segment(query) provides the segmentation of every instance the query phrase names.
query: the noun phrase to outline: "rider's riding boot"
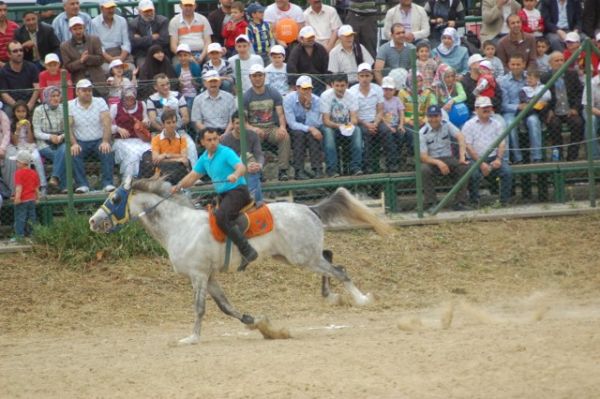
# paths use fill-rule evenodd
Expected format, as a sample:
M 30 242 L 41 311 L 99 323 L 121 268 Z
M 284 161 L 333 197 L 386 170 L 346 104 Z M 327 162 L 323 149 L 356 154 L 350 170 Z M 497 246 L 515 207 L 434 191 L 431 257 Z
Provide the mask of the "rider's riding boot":
M 228 236 L 232 241 L 238 248 L 241 254 L 242 259 L 237 271 L 244 271 L 249 263 L 257 259 L 258 255 L 256 251 L 248 242 L 246 238 L 240 230 L 238 226 L 234 226 L 229 229 Z

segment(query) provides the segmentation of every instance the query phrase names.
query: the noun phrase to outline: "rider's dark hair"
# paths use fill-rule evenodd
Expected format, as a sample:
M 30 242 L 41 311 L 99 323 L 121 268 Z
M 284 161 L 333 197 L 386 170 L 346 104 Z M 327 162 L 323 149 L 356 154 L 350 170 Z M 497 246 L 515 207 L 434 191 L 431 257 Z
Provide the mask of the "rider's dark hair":
M 207 133 L 216 133 L 217 135 L 221 135 L 222 131 L 222 130 L 218 128 L 208 127 L 207 127 L 199 131 L 199 139 L 202 140 Z

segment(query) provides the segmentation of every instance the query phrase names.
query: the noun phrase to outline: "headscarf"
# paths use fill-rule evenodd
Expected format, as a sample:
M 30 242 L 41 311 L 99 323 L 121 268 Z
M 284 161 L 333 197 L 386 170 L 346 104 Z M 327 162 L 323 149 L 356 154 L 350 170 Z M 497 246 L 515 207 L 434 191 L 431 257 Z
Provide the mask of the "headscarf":
M 55 109 L 59 106 L 52 106 L 50 103 L 50 98 L 51 96 L 54 92 L 58 92 L 60 96 L 62 92 L 61 89 L 57 86 L 47 86 L 43 91 L 43 103 L 50 109 Z
M 454 49 L 460 45 L 460 37 L 456 29 L 451 27 L 448 27 L 443 30 L 442 36 L 448 36 L 453 40 L 452 47 L 448 48 L 444 46 L 443 42 L 440 43 L 436 49 L 439 54 L 446 56 L 450 54 Z
M 122 87 L 121 95 L 121 99 L 123 99 L 129 95 L 134 97 L 137 98 L 137 91 L 136 87 L 132 84 L 127 84 Z
M 412 77 L 413 75 L 411 69 L 410 71 L 409 69 L 408 74 L 406 81 L 406 87 L 410 90 L 412 91 L 413 89 L 413 84 Z M 419 78 L 424 79 L 423 75 L 421 72 L 417 71 L 416 75 L 417 81 Z M 419 87 L 417 86 L 416 86 L 417 88 Z
M 138 78 L 141 80 L 149 81 L 154 79 L 154 76 L 160 73 L 164 73 L 171 79 L 177 78 L 177 77 L 170 61 L 166 54 L 164 60 L 161 62 L 155 59 L 153 55 L 164 50 L 161 45 L 156 44 L 151 46 L 148 50 L 144 63 L 141 65 Z

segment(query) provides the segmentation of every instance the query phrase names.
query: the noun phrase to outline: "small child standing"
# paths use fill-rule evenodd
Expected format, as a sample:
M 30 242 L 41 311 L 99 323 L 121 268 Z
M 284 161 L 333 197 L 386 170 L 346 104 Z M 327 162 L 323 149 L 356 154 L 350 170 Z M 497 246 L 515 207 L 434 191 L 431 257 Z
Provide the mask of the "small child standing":
M 287 66 L 285 62 L 285 48 L 280 45 L 274 45 L 270 51 L 271 63 L 265 68 L 266 76 L 266 84 L 277 90 L 283 97 L 289 92 L 289 88 L 287 70 Z
M 44 63 L 46 69 L 39 74 L 39 85 L 41 97 L 41 101 L 44 102 L 43 93 L 44 89 L 50 86 L 62 87 L 61 82 L 61 70 L 62 72 L 59 56 L 53 53 L 50 53 L 45 56 Z M 72 82 L 70 73 L 66 71 L 67 87 L 68 87 L 67 94 L 68 100 L 72 100 L 75 96 L 74 87 Z
M 228 92 L 233 93 L 234 91 L 234 87 L 233 70 L 231 64 L 225 59 L 223 59 L 223 49 L 217 41 L 213 43 L 209 44 L 207 49 L 208 61 L 203 64 L 202 71 L 202 75 L 211 70 L 215 70 L 218 72 L 221 79 L 221 89 Z
M 485 61 L 481 61 L 479 67 L 480 75 L 477 81 L 477 85 L 473 91 L 474 96 L 476 97 L 480 96 L 489 97 L 490 99 L 494 99 L 496 95 L 496 81 L 492 72 L 492 64 L 487 60 L 483 60 Z
M 523 0 L 523 8 L 517 13 L 521 19 L 522 23 L 522 31 L 528 33 L 533 34 L 537 38 L 542 37 L 544 30 L 544 21 L 539 10 L 536 7 L 539 0 Z
M 400 171 L 400 155 L 403 143 L 406 143 L 409 147 L 411 140 L 409 141 L 404 127 L 405 119 L 405 109 L 404 105 L 396 94 L 396 81 L 390 76 L 383 78 L 381 88 L 382 86 L 384 94 L 383 113 L 383 122 L 390 131 L 390 135 L 392 144 L 389 149 L 390 159 L 387 160 L 387 171 L 392 173 Z M 410 154 L 410 147 L 408 151 Z
M 538 68 L 541 73 L 545 73 L 550 71 L 548 49 L 549 51 L 550 45 L 548 39 L 541 37 L 536 39 L 536 61 Z
M 269 63 L 269 59 L 271 46 L 275 44 L 274 38 L 271 25 L 267 22 L 263 20 L 265 7 L 258 3 L 252 3 L 248 5 L 247 10 L 250 20 L 248 27 L 248 35 L 253 46 L 254 53 L 262 57 L 265 64 Z
M 109 86 L 108 103 L 109 106 L 113 104 L 119 104 L 121 99 L 122 88 L 126 86 L 136 85 L 135 74 L 133 82 L 128 78 L 124 74 L 124 63 L 120 59 L 112 60 L 109 66 L 109 72 L 110 76 L 107 80 L 108 87 Z
M 484 52 L 485 60 L 489 61 L 491 65 L 494 78 L 497 79 L 504 75 L 504 67 L 502 62 L 499 58 L 495 56 L 496 50 L 496 44 L 490 40 L 486 40 L 483 44 L 483 48 Z
M 417 71 L 423 75 L 424 83 L 424 88 L 432 88 L 432 85 L 435 73 L 439 65 L 439 62 L 430 57 L 430 48 L 429 44 L 425 41 L 421 41 L 416 45 L 417 61 L 416 59 Z
M 248 23 L 245 18 L 245 9 L 244 4 L 240 1 L 234 1 L 231 6 L 230 17 L 231 19 L 223 26 L 222 33 L 224 44 L 227 50 L 226 56 L 230 57 L 236 54 L 235 45 L 235 39 L 240 35 L 247 34 L 248 27 Z
M 15 241 L 31 234 L 33 225 L 36 221 L 36 215 L 35 206 L 39 196 L 38 191 L 40 184 L 38 174 L 29 167 L 32 161 L 29 151 L 20 150 L 15 158 L 17 166 L 14 178 L 15 185 L 14 200 L 14 215 Z

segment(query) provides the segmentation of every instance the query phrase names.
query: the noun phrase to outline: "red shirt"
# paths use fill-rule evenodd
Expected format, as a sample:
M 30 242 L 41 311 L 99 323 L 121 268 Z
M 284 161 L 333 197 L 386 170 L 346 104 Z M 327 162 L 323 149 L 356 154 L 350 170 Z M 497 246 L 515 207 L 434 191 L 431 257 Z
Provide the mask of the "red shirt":
M 40 99 L 44 102 L 43 94 L 43 90 L 47 87 L 52 86 L 56 86 L 62 88 L 60 72 L 52 76 L 46 69 L 39 74 Z M 68 99 L 70 100 L 74 99 L 75 95 L 73 85 L 71 78 L 71 74 L 67 70 L 67 82 L 68 86 L 67 95 Z
M 19 25 L 13 21 L 7 20 L 6 22 L 7 24 L 5 32 L 0 31 L 0 61 L 5 62 L 9 61 L 8 50 L 8 43 L 14 39 L 14 32 L 19 29 Z
M 25 168 L 23 169 L 17 169 L 15 173 L 14 181 L 15 187 L 20 186 L 22 187 L 21 197 L 20 198 L 21 202 L 25 202 L 35 200 L 37 197 L 37 190 L 40 185 L 40 181 L 38 175 L 36 171 L 30 168 Z
M 243 34 L 247 34 L 247 30 L 248 24 L 246 20 L 242 20 L 237 23 L 231 20 L 225 24 L 222 30 L 222 36 L 224 40 L 224 44 L 226 48 L 235 48 L 235 40 L 239 35 Z M 233 26 L 233 30 L 228 30 Z
M 586 52 L 582 51 L 579 56 L 576 62 L 572 63 L 569 67 L 569 69 L 573 69 L 577 66 L 579 70 L 584 71 L 585 69 L 585 60 Z M 593 51 L 591 55 L 592 73 L 595 77 L 598 73 L 598 65 L 600 62 L 600 57 L 595 53 Z M 571 57 L 572 53 L 569 49 L 564 49 L 563 55 L 566 61 Z

